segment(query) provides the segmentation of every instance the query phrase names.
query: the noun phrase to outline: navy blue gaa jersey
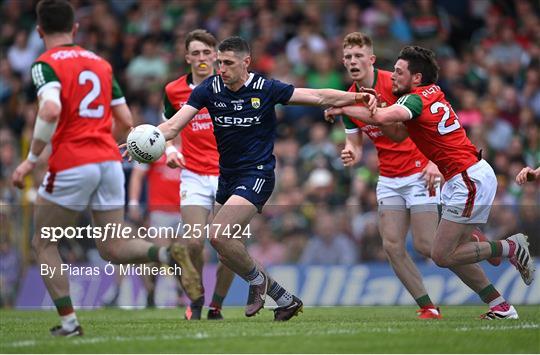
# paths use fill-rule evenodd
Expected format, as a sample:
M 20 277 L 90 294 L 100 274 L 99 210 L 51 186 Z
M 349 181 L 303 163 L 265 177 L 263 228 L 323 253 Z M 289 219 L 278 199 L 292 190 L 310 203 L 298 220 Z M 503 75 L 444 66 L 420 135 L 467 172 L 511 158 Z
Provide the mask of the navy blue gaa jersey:
M 295 87 L 277 80 L 267 79 L 258 74 L 250 73 L 248 80 L 238 91 L 234 92 L 225 87 L 221 77 L 217 75 L 209 77 L 195 88 L 191 94 L 187 104 L 199 110 L 204 107 L 208 109 L 214 125 L 214 132 L 220 157 L 220 174 L 233 174 L 237 172 L 255 169 L 262 170 L 275 169 L 275 159 L 273 152 L 276 128 L 275 104 L 287 104 L 293 93 Z

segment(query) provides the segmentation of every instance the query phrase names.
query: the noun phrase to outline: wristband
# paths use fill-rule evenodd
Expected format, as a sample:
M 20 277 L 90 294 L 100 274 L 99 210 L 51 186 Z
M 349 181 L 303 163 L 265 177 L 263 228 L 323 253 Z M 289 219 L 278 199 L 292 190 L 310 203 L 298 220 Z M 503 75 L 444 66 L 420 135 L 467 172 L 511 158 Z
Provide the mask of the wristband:
M 33 151 L 29 151 L 27 158 L 28 161 L 34 163 L 36 163 L 38 160 L 38 156 L 33 153 L 31 152 Z
M 167 147 L 165 152 L 167 156 L 168 155 L 172 153 L 179 153 L 177 149 L 173 146 L 168 146 L 170 147 Z
M 130 199 L 128 203 L 128 206 L 139 206 L 139 201 L 134 199 Z

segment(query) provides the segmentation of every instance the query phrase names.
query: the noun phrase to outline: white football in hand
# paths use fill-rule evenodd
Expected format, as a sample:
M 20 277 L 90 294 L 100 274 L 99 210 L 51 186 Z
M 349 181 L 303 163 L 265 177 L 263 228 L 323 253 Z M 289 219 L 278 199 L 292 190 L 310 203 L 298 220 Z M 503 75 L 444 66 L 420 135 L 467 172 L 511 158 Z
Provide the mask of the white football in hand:
M 135 160 L 142 163 L 149 163 L 157 161 L 165 151 L 166 143 L 163 133 L 155 126 L 148 124 L 144 124 L 136 127 L 130 132 L 127 138 L 127 149 L 131 157 Z

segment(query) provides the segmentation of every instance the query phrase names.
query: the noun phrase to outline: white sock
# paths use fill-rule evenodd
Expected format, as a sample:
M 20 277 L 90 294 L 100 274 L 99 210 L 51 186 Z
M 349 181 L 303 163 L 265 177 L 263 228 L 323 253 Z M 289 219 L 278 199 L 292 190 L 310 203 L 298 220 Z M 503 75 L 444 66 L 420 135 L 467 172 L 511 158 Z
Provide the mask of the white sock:
M 288 292 L 285 292 L 276 302 L 278 306 L 278 307 L 282 307 L 287 306 L 291 304 L 293 300 L 293 296 Z
M 168 264 L 171 262 L 170 255 L 165 247 L 160 247 L 158 251 L 158 261 L 164 264 Z
M 79 324 L 75 312 L 72 313 L 64 316 L 60 316 L 61 320 L 62 328 L 67 331 L 73 331 Z
M 502 251 L 502 255 L 501 256 L 505 257 L 509 257 L 510 250 L 510 246 L 508 241 L 506 240 L 501 240 Z
M 263 275 L 259 270 L 258 274 L 255 279 L 254 279 L 250 281 L 249 282 L 250 285 L 259 285 L 263 283 L 264 281 L 264 277 Z

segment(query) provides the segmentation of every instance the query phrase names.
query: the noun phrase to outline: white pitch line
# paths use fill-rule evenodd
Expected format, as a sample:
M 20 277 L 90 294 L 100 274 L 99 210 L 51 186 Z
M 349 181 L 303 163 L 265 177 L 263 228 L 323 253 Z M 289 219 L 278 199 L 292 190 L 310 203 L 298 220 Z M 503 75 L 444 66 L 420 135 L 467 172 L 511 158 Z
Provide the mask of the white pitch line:
M 205 332 L 201 332 L 185 335 L 140 336 L 132 337 L 119 336 L 109 337 L 85 337 L 72 340 L 72 344 L 78 345 L 91 344 L 110 342 L 122 342 L 168 340 L 193 340 L 240 337 L 252 336 L 263 337 L 283 337 L 298 336 L 351 335 L 363 333 L 395 333 L 410 332 L 410 329 L 402 328 L 380 327 L 378 328 L 338 329 L 298 331 L 296 332 L 290 330 L 274 331 L 258 334 L 252 331 L 250 332 L 230 333 L 229 335 L 209 334 Z M 524 324 L 506 325 L 489 325 L 478 327 L 461 327 L 453 329 L 444 329 L 444 331 L 466 332 L 479 330 L 492 332 L 493 331 L 521 330 L 530 329 L 539 329 L 540 325 L 535 323 L 522 323 Z M 44 344 L 51 343 L 53 339 L 40 341 L 32 340 L 17 341 L 3 344 L 0 347 L 8 347 L 15 348 L 36 346 Z

